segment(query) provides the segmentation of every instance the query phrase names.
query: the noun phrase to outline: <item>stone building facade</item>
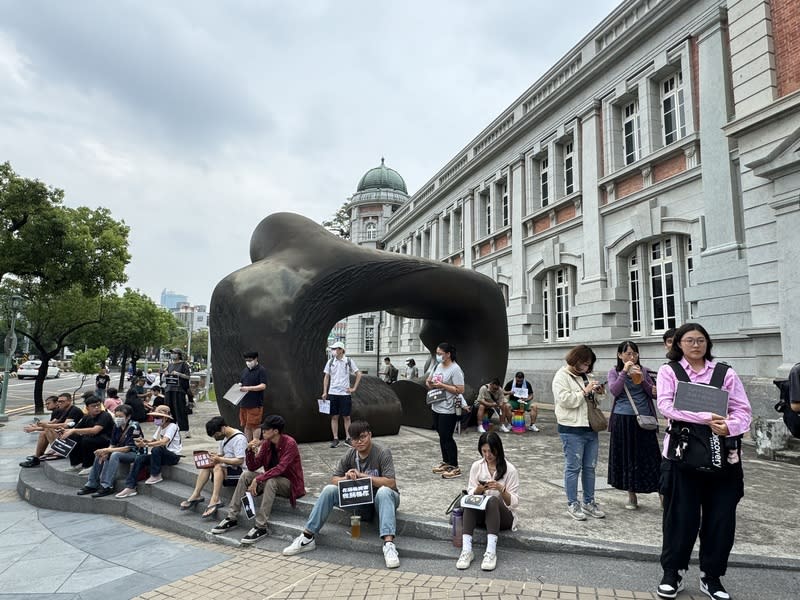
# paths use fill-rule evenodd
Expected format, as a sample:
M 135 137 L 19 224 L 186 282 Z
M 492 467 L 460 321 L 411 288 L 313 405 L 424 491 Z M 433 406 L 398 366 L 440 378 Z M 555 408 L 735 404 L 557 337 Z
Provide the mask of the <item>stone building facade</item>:
M 613 367 L 617 343 L 632 338 L 641 346 L 643 363 L 656 369 L 663 360 L 662 331 L 692 319 L 703 323 L 714 337 L 714 355 L 732 364 L 745 380 L 757 414 L 768 414 L 775 395 L 770 381 L 800 359 L 800 326 L 797 322 L 800 252 L 795 241 L 800 224 L 800 4 L 794 0 L 631 0 L 624 2 L 478 134 L 403 204 L 382 209 L 379 239 L 385 250 L 431 258 L 478 271 L 497 281 L 507 300 L 510 350 L 509 371 L 524 370 L 542 401 L 550 400 L 549 382 L 568 349 L 578 343 L 591 344 L 599 356 L 598 371 Z M 372 352 L 425 359 L 415 334 L 419 324 L 409 319 L 378 317 L 380 342 Z M 365 336 L 355 325 L 348 330 L 349 345 Z

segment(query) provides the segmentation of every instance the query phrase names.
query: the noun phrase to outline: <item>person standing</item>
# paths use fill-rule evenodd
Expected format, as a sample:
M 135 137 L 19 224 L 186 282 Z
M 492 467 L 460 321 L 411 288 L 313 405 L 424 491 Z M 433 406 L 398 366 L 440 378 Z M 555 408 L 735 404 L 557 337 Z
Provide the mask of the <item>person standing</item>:
M 627 491 L 628 499 L 625 508 L 633 511 L 638 508 L 637 493 L 652 493 L 658 490 L 661 457 L 656 430 L 646 430 L 638 425 L 636 411 L 641 415 L 657 417 L 653 401 L 654 384 L 649 371 L 640 365 L 638 346 L 632 341 L 624 341 L 617 347 L 617 364 L 608 372 L 608 387 L 614 399 L 609 429 L 610 433 L 608 483 L 614 488 Z
M 340 342 L 336 342 L 330 347 L 336 355 L 327 361 L 324 371 L 322 399 L 330 399 L 330 409 L 332 440 L 330 447 L 334 448 L 339 445 L 338 430 L 339 414 L 343 418 L 346 435 L 350 430 L 352 408 L 352 394 L 356 391 L 360 382 L 362 375 L 355 363 L 351 358 L 345 356 L 345 346 Z M 355 381 L 351 388 L 350 376 L 355 374 Z M 345 443 L 350 446 L 350 438 L 346 437 Z
M 419 370 L 414 359 L 410 357 L 406 359 L 406 363 L 405 378 L 408 380 L 418 379 L 419 375 Z
M 438 466 L 433 467 L 433 473 L 440 474 L 445 480 L 461 476 L 461 471 L 458 465 L 458 448 L 453 436 L 458 417 L 456 413 L 456 402 L 462 402 L 462 395 L 464 391 L 464 373 L 456 361 L 456 347 L 449 343 L 443 342 L 437 346 L 435 356 L 436 366 L 425 382 L 428 389 L 427 400 L 433 412 L 433 426 L 439 437 L 442 461 Z
M 564 485 L 568 503 L 567 512 L 569 516 L 578 521 L 586 521 L 586 515 L 602 519 L 606 515 L 597 505 L 595 499 L 595 471 L 599 448 L 598 433 L 590 428 L 587 402 L 594 401 L 594 395 L 603 391 L 603 385 L 587 376 L 592 372 L 597 357 L 588 345 L 578 345 L 569 351 L 565 358 L 566 365 L 561 367 L 554 376 L 552 386 L 558 430 L 562 443 L 565 461 L 564 470 Z M 578 478 L 582 482 L 583 504 L 578 501 Z
M 663 497 L 662 542 L 661 562 L 663 577 L 657 588 L 657 595 L 662 598 L 674 598 L 684 587 L 683 577 L 688 569 L 691 553 L 699 533 L 700 588 L 703 593 L 715 600 L 728 600 L 730 596 L 722 585 L 721 578 L 726 574 L 729 556 L 734 543 L 737 505 L 745 493 L 741 457 L 741 435 L 749 431 L 752 417 L 751 406 L 739 376 L 725 364 L 715 362 L 712 353 L 713 343 L 707 330 L 699 323 L 687 323 L 676 330 L 667 356 L 671 362 L 660 367 L 657 378 L 657 401 L 660 412 L 671 421 L 671 426 L 676 422 L 705 425 L 720 438 L 722 449 L 722 466 L 714 472 L 696 471 L 667 458 L 671 434 L 665 435 L 659 490 Z M 707 384 L 721 379 L 721 389 L 728 393 L 727 415 L 720 415 L 709 411 L 697 412 L 677 410 L 674 406 L 680 368 L 692 383 Z
M 163 380 L 165 384 L 165 395 L 167 404 L 174 422 L 187 438 L 191 437 L 189 433 L 188 408 L 187 393 L 189 389 L 191 370 L 189 366 L 184 360 L 183 350 L 174 347 L 171 354 L 171 361 L 168 365 Z
M 256 433 L 262 421 L 263 411 L 264 391 L 267 385 L 267 373 L 265 368 L 259 364 L 258 353 L 254 351 L 244 352 L 245 368 L 240 375 L 240 391 L 246 393 L 239 403 L 239 421 L 248 443 L 256 438 Z
M 101 400 L 105 400 L 108 386 L 110 382 L 110 377 L 106 369 L 101 367 L 98 374 L 95 379 L 95 391 L 94 395 Z

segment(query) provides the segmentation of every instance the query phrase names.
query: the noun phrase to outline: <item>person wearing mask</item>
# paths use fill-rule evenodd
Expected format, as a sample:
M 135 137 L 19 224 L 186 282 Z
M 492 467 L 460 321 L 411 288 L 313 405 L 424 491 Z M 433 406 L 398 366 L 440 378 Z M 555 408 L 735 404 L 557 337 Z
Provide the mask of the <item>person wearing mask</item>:
M 433 473 L 440 474 L 445 480 L 461 476 L 461 471 L 458 465 L 458 449 L 453 436 L 458 417 L 456 413 L 456 403 L 462 403 L 464 388 L 464 373 L 456 361 L 456 347 L 449 343 L 443 342 L 437 346 L 435 355 L 436 365 L 426 381 L 426 387 L 428 388 L 427 401 L 433 412 L 433 425 L 439 436 L 442 462 L 433 468 Z
M 109 446 L 95 450 L 93 465 L 86 484 L 78 491 L 78 495 L 89 495 L 93 498 L 105 497 L 114 493 L 114 483 L 119 464 L 132 464 L 141 451 L 135 444 L 135 440 L 143 438 L 143 434 L 138 422 L 132 420 L 132 410 L 129 405 L 121 404 L 114 411 L 114 425 Z
M 720 580 L 725 575 L 735 536 L 737 506 L 744 494 L 744 483 L 741 459 L 741 436 L 750 430 L 752 415 L 751 406 L 739 376 L 727 364 L 715 362 L 712 353 L 713 343 L 709 333 L 700 323 L 686 323 L 676 330 L 668 355 L 670 362 L 660 367 L 657 377 L 657 400 L 659 411 L 671 422 L 664 439 L 659 490 L 663 497 L 662 541 L 661 562 L 663 577 L 656 591 L 660 598 L 674 598 L 684 587 L 683 579 L 688 569 L 692 551 L 699 533 L 700 590 L 714 600 L 729 600 L 730 596 Z M 719 438 L 721 449 L 721 466 L 713 472 L 694 470 L 668 458 L 672 434 L 670 430 L 677 423 L 705 425 Z M 707 384 L 721 379 L 720 389 L 728 393 L 727 414 L 717 414 L 710 411 L 696 412 L 676 409 L 674 405 L 680 371 L 692 383 Z
M 136 439 L 136 447 L 149 452 L 137 456 L 128 474 L 124 489 L 115 496 L 119 498 L 125 498 L 137 495 L 136 487 L 139 473 L 145 466 L 149 465 L 150 477 L 145 480 L 145 484 L 152 485 L 160 483 L 163 479 L 161 473 L 163 465 L 176 465 L 179 461 L 182 448 L 182 440 L 178 426 L 173 421 L 170 409 L 166 404 L 155 409 L 149 416 L 153 416 L 156 429 L 151 440 Z
M 330 447 L 334 448 L 339 445 L 339 414 L 343 419 L 346 436 L 351 422 L 352 404 L 352 395 L 357 389 L 360 383 L 362 374 L 353 360 L 345 355 L 345 346 L 340 342 L 336 342 L 330 347 L 334 352 L 334 356 L 328 360 L 324 368 L 322 399 L 330 399 L 330 414 L 332 437 Z M 350 376 L 355 374 L 355 381 L 351 387 Z M 350 440 L 347 436 L 344 442 L 349 445 Z
M 253 351 L 243 353 L 245 365 L 240 377 L 240 391 L 245 393 L 238 405 L 240 425 L 248 442 L 256 439 L 258 429 L 262 420 L 263 412 L 264 392 L 267 386 L 267 373 L 265 368 L 259 364 L 258 353 Z
M 414 359 L 410 357 L 406 359 L 405 379 L 411 380 L 419 378 L 419 370 Z
M 597 357 L 588 345 L 578 345 L 570 350 L 565 357 L 566 364 L 559 369 L 553 378 L 552 386 L 558 430 L 562 443 L 564 458 L 564 485 L 567 498 L 567 514 L 575 520 L 585 521 L 588 515 L 594 518 L 604 518 L 605 514 L 598 506 L 595 500 L 595 472 L 599 448 L 598 433 L 590 428 L 587 402 L 595 402 L 595 394 L 600 394 L 603 390 L 603 384 L 590 377 Z M 584 499 L 582 505 L 578 499 L 578 481 L 580 477 Z
M 476 525 L 485 525 L 487 532 L 487 548 L 480 567 L 485 571 L 495 570 L 497 561 L 496 552 L 499 531 L 513 529 L 517 526 L 515 512 L 519 504 L 519 478 L 517 470 L 510 462 L 506 461 L 501 437 L 495 432 L 485 432 L 479 437 L 478 448 L 482 459 L 473 463 L 470 470 L 469 482 L 467 490 L 468 494 L 490 496 L 484 509 L 464 508 L 463 519 L 462 552 L 455 566 L 460 570 L 467 569 L 474 559 L 473 546 L 473 533 Z

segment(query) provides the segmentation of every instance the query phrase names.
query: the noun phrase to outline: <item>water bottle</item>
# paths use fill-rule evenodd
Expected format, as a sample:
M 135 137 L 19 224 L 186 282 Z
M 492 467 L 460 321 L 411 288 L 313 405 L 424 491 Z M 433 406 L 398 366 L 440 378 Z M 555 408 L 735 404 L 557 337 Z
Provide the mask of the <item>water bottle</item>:
M 463 525 L 463 509 L 459 507 L 460 508 L 454 508 L 452 512 L 452 527 L 453 545 L 458 548 L 462 547 Z

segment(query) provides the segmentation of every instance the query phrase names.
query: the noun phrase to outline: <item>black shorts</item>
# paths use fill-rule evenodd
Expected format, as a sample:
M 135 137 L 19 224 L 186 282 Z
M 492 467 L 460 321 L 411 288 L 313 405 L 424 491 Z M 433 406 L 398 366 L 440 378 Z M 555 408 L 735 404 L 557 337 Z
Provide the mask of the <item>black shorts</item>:
M 348 417 L 351 415 L 352 407 L 352 399 L 350 395 L 329 395 L 327 397 L 330 402 L 330 415 L 335 416 L 340 415 L 344 417 Z

